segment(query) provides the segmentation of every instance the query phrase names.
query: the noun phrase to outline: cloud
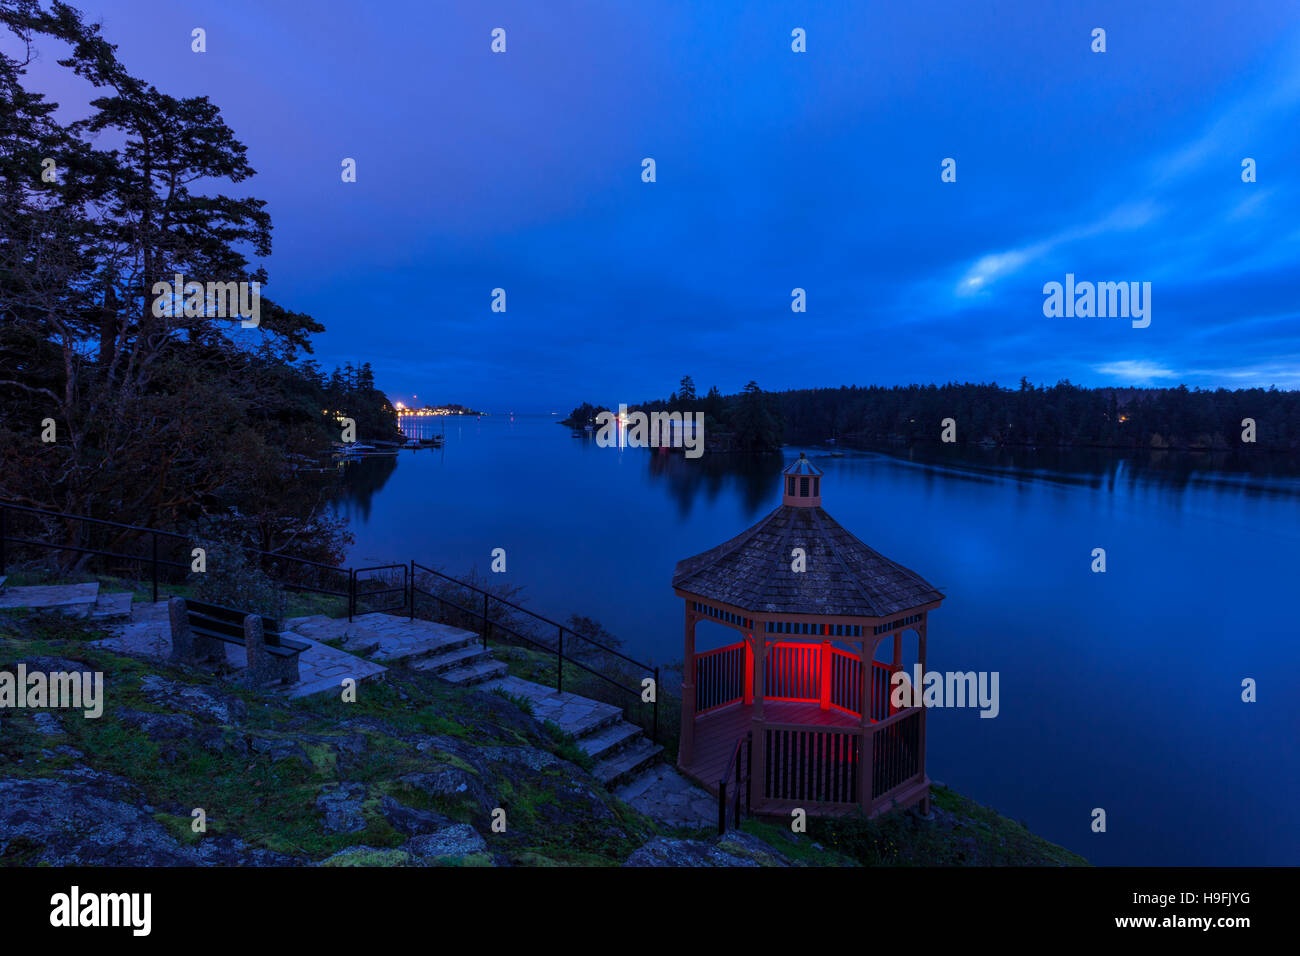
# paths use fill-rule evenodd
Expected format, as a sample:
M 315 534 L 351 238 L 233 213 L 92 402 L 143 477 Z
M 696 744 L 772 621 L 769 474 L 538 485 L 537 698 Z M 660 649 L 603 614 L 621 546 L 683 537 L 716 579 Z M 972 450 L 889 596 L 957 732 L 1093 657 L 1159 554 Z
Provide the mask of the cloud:
M 1300 356 L 1290 356 L 1288 360 L 1206 370 L 1196 370 L 1188 373 L 1193 376 L 1205 375 L 1232 388 L 1266 388 L 1274 386 L 1291 389 L 1300 387 Z
M 1139 229 L 1159 217 L 1161 211 L 1159 205 L 1147 200 L 1119 204 L 1095 220 L 1084 225 L 1063 230 L 1042 240 L 1020 248 L 984 255 L 967 271 L 959 282 L 956 291 L 959 296 L 968 296 L 984 290 L 995 280 L 1014 273 L 1032 262 L 1039 260 L 1058 247 L 1109 233 Z
M 1231 366 L 1175 370 L 1154 362 L 1139 360 L 1123 360 L 1093 365 L 1092 369 L 1099 374 L 1113 378 L 1127 385 L 1152 385 L 1166 380 L 1177 379 L 1194 386 L 1237 388 L 1300 388 L 1300 356 L 1287 356 L 1268 362 Z
M 1051 247 L 1045 243 L 1033 246 L 999 253 L 988 254 L 982 257 L 968 270 L 959 283 L 956 291 L 958 295 L 968 295 L 981 291 L 997 279 L 1017 271 L 1030 262 L 1042 256 Z
M 1152 362 L 1136 360 L 1122 360 L 1114 362 L 1098 364 L 1093 366 L 1094 371 L 1123 381 L 1127 384 L 1145 384 L 1157 379 L 1172 379 L 1179 378 L 1181 373 Z

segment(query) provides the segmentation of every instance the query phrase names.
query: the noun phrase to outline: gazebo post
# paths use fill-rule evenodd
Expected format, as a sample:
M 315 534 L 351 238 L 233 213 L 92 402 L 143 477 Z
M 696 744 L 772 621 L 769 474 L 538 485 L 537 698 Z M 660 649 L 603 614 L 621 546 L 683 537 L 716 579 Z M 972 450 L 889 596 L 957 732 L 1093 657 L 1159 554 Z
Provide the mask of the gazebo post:
M 763 679 L 766 652 L 765 639 L 759 637 L 757 631 L 753 636 L 753 703 L 751 712 L 752 750 L 750 769 L 751 773 L 751 786 L 756 793 L 755 806 L 762 806 L 766 799 L 765 776 L 765 758 L 766 740 L 764 732 L 764 683 Z
M 918 635 L 918 660 L 923 683 L 926 672 L 927 654 L 927 636 L 926 632 L 927 614 L 923 613 L 916 627 Z M 920 773 L 924 776 L 926 765 L 926 711 L 922 696 L 920 702 L 922 708 L 919 715 L 918 744 Z M 930 812 L 930 797 L 928 786 L 925 795 L 921 802 L 920 808 L 923 815 L 928 817 Z M 918 702 L 914 697 L 913 704 Z
M 684 666 L 682 692 L 682 713 L 678 762 L 679 767 L 690 767 L 693 757 L 693 752 L 696 698 L 695 633 L 696 617 L 690 609 L 690 601 L 685 603 L 684 639 Z
M 819 662 L 820 680 L 820 710 L 828 710 L 830 706 L 831 677 L 832 661 L 831 642 L 827 639 L 822 641 L 821 645 Z
M 870 659 L 867 652 L 868 639 L 864 634 L 859 642 L 861 703 L 860 730 L 861 739 L 858 772 L 858 789 L 859 801 L 864 811 L 869 814 L 871 809 L 871 789 L 873 756 L 873 735 L 870 704 L 871 684 Z
M 756 644 L 755 633 L 743 633 L 744 637 L 744 661 L 743 665 L 745 677 L 743 681 L 743 706 L 752 707 L 754 698 L 754 648 Z M 757 632 L 757 624 L 754 631 Z

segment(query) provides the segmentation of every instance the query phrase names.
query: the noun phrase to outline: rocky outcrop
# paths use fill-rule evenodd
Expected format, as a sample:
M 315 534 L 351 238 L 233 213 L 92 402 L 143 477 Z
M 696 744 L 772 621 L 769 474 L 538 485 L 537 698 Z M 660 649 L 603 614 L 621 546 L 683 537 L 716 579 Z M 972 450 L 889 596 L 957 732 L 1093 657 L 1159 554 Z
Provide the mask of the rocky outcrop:
M 492 865 L 619 862 L 654 832 L 646 819 L 621 806 L 591 773 L 555 752 L 552 733 L 526 710 L 502 695 L 451 691 L 435 677 L 389 669 L 390 699 L 381 707 L 358 706 L 356 715 L 333 704 L 255 698 L 247 690 L 151 661 L 148 670 L 98 649 L 91 664 L 51 656 L 40 661 L 46 670 L 118 672 L 101 719 L 74 722 L 58 712 L 6 713 L 0 745 L 0 861 L 24 865 L 197 866 L 271 865 L 386 866 Z M 642 845 L 635 855 L 642 865 L 678 865 L 677 860 L 766 859 L 735 844 L 722 848 L 668 840 Z M 194 806 L 205 807 L 210 827 L 196 834 L 190 826 Z M 0 663 L 9 645 L 0 639 Z
M 759 867 L 763 866 L 786 867 L 792 865 L 790 860 L 763 841 L 742 832 L 732 831 L 711 841 L 657 837 L 649 841 L 633 853 L 623 865 L 629 867 Z
M 141 679 L 140 688 L 148 701 L 172 711 L 186 713 L 206 723 L 229 724 L 242 720 L 247 715 L 247 707 L 242 700 L 233 695 L 220 692 L 210 688 L 176 682 L 159 675 L 148 675 Z
M 325 787 L 315 801 L 316 810 L 320 813 L 322 826 L 329 833 L 349 833 L 358 832 L 366 828 L 366 823 L 363 806 L 366 795 L 366 787 L 358 783 L 341 783 Z

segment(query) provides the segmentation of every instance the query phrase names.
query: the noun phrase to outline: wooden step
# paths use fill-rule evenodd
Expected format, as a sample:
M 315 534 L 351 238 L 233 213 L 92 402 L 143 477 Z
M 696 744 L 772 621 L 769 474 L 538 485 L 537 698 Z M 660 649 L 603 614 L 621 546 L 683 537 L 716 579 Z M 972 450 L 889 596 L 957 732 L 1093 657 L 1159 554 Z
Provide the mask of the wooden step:
M 653 744 L 643 736 L 639 741 L 621 750 L 606 760 L 599 762 L 593 769 L 592 774 L 608 788 L 613 788 L 633 778 L 636 774 L 656 761 L 663 749 L 662 745 Z

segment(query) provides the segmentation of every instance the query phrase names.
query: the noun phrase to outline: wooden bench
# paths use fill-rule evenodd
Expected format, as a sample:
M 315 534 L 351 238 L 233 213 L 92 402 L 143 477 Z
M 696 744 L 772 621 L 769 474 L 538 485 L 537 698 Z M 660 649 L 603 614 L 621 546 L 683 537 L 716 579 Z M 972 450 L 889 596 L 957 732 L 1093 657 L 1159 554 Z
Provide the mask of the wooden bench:
M 210 659 L 225 660 L 225 643 L 246 647 L 247 669 L 243 676 L 244 682 L 256 687 L 275 680 L 291 684 L 299 681 L 298 657 L 311 644 L 285 636 L 278 622 L 262 616 L 191 599 L 171 598 L 168 605 L 172 642 L 172 661 L 191 664 Z

